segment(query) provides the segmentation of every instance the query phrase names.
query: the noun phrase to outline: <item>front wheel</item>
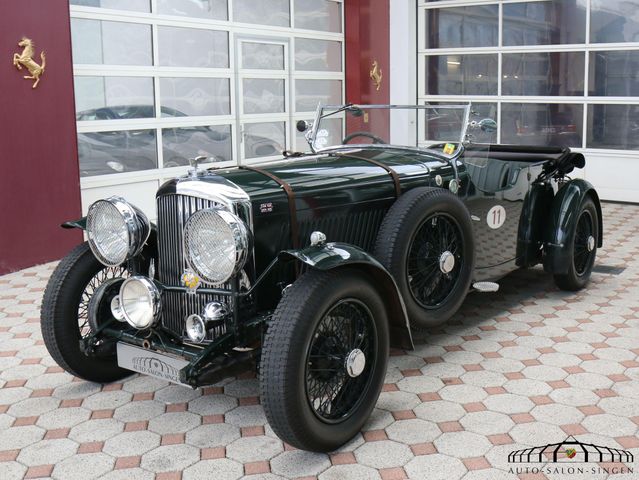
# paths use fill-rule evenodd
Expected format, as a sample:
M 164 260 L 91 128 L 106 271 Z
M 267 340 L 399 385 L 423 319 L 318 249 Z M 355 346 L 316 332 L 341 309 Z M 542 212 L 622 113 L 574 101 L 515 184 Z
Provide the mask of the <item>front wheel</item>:
M 385 307 L 379 293 L 371 283 L 352 269 L 332 272 L 312 271 L 304 275 L 288 289 L 273 314 L 263 345 L 260 380 L 262 401 L 267 418 L 274 431 L 282 440 L 300 449 L 323 452 L 334 450 L 348 441 L 359 432 L 371 413 L 383 385 L 389 350 L 388 320 Z
M 557 274 L 553 276 L 556 284 L 560 289 L 568 291 L 577 291 L 585 287 L 590 278 L 595 261 L 597 249 L 597 240 L 599 237 L 599 229 L 598 212 L 595 204 L 591 197 L 587 197 L 582 204 L 573 230 L 569 237 L 573 240 L 568 242 L 568 253 L 571 259 L 568 270 L 565 274 Z
M 62 259 L 54 271 L 47 285 L 43 298 L 41 310 L 41 328 L 45 346 L 56 363 L 69 373 L 86 380 L 102 383 L 116 381 L 132 373 L 118 366 L 115 351 L 107 351 L 101 355 L 87 356 L 80 348 L 81 339 L 90 334 L 94 328 L 90 322 L 89 308 L 96 293 L 105 297 L 109 294 L 106 289 L 99 289 L 103 285 L 115 285 L 118 280 L 129 275 L 124 267 L 106 267 L 97 260 L 89 248 L 88 243 L 84 242 L 72 250 L 66 257 Z M 108 303 L 108 297 L 100 300 Z

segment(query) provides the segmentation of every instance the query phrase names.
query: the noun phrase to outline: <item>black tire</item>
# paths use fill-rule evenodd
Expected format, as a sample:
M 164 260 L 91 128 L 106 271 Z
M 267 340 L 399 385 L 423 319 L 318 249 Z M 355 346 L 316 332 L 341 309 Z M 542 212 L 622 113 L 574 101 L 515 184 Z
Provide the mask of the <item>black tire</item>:
M 278 305 L 269 324 L 263 344 L 260 374 L 260 383 L 262 402 L 268 420 L 275 433 L 284 441 L 300 449 L 321 452 L 333 451 L 358 433 L 370 415 L 379 396 L 384 380 L 389 350 L 388 314 L 380 294 L 365 277 L 349 269 L 332 272 L 310 271 L 302 276 L 288 289 Z M 348 356 L 340 352 L 354 352 L 360 348 L 360 352 L 368 352 L 364 369 L 357 377 L 349 376 L 346 367 Z M 318 391 L 326 394 L 330 400 L 328 405 L 317 395 Z M 349 326 L 348 336 L 345 329 L 329 329 L 338 326 Z M 344 401 L 332 403 L 338 396 Z M 330 396 L 325 387 L 332 388 Z M 351 317 L 343 314 L 352 311 Z M 343 309 L 340 317 L 338 309 Z
M 572 230 L 568 238 L 568 254 L 571 259 L 567 274 L 554 274 L 554 281 L 559 289 L 569 291 L 577 291 L 583 289 L 589 281 L 595 262 L 597 250 L 597 244 L 599 236 L 599 227 L 598 210 L 592 198 L 589 196 L 584 199 L 580 208 L 579 214 Z M 588 249 L 588 238 L 592 236 L 591 245 L 592 249 Z
M 410 190 L 401 196 L 389 210 L 382 223 L 373 254 L 389 271 L 395 279 L 405 302 L 412 329 L 419 330 L 438 325 L 449 319 L 460 307 L 469 290 L 474 268 L 475 249 L 470 214 L 462 201 L 449 191 L 441 188 L 425 187 Z M 454 265 L 449 273 L 442 272 L 439 263 L 446 251 L 454 255 Z M 442 238 L 446 239 L 448 245 L 442 245 Z
M 89 381 L 104 383 L 120 379 L 133 373 L 118 366 L 115 354 L 100 356 L 88 356 L 80 350 L 80 338 L 89 331 L 88 318 L 84 319 L 85 314 L 93 287 L 102 277 L 106 279 L 115 277 L 124 270 L 118 268 L 110 269 L 101 264 L 92 253 L 86 241 L 76 247 L 65 257 L 61 260 L 50 278 L 44 293 L 41 310 L 41 328 L 45 346 L 56 363 L 70 374 Z

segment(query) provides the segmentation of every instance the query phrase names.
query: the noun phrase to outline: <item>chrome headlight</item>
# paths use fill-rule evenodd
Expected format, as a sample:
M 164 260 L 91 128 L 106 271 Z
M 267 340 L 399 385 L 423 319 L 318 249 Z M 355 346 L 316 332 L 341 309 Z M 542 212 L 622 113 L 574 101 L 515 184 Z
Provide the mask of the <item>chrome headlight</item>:
M 145 277 L 139 276 L 134 276 L 125 280 L 120 288 L 119 297 L 119 308 L 125 319 L 131 326 L 140 329 L 144 329 L 153 325 L 158 318 L 160 310 L 160 295 L 159 291 L 153 282 Z
M 114 196 L 107 199 L 97 201 L 90 206 L 87 215 L 87 231 L 90 248 L 98 260 L 106 266 L 116 266 L 121 264 L 129 258 L 140 252 L 150 233 L 150 223 L 143 213 L 128 203 L 121 197 Z
M 190 217 L 185 226 L 184 239 L 187 261 L 191 267 L 204 281 L 214 284 L 224 283 L 244 266 L 247 258 L 250 246 L 250 239 L 248 230 L 244 222 L 234 214 L 225 210 L 215 209 L 205 209 L 197 212 Z

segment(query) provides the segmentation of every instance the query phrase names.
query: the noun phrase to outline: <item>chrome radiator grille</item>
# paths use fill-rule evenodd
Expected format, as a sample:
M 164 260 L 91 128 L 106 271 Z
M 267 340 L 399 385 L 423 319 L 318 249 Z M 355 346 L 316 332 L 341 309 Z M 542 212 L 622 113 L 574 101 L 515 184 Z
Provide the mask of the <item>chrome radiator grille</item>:
M 183 253 L 183 233 L 186 222 L 190 216 L 198 210 L 220 206 L 217 203 L 199 198 L 174 194 L 159 196 L 157 200 L 158 264 L 158 278 L 161 283 L 168 286 L 181 286 L 181 276 L 187 266 Z M 231 298 L 217 295 L 197 293 L 193 294 L 173 291 L 163 291 L 162 296 L 162 325 L 184 338 L 184 327 L 186 318 L 192 314 L 201 314 L 205 305 L 213 301 L 225 302 L 231 308 Z M 210 331 L 207 340 L 211 340 L 225 332 L 225 326 L 221 325 Z M 230 284 L 216 288 L 230 288 Z

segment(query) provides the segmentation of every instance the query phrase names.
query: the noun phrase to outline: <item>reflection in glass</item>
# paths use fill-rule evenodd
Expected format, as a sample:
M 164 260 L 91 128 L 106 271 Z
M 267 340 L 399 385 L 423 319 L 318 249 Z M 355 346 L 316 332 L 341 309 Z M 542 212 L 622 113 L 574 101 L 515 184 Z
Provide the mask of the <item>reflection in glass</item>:
M 300 38 L 295 38 L 295 66 L 297 70 L 312 71 L 334 71 L 338 72 L 342 70 L 342 62 L 341 43 L 336 41 L 330 41 Z
M 335 145 L 339 145 L 343 143 L 343 121 L 339 118 L 329 118 L 323 120 L 315 138 L 314 148 L 318 150 L 325 147 Z M 306 152 L 310 151 L 310 147 L 303 133 L 296 131 L 296 149 L 299 151 Z M 308 119 L 309 124 L 314 120 Z
M 78 150 L 80 169 L 80 173 L 82 177 L 153 169 L 157 167 L 156 130 L 130 130 L 126 131 L 115 131 L 88 133 L 78 133 Z
M 69 4 L 73 5 L 93 7 L 98 7 L 110 9 L 129 10 L 143 12 L 150 12 L 150 0 L 70 0 Z
M 160 78 L 160 99 L 162 106 L 162 116 L 192 116 L 215 115 L 230 115 L 230 92 L 228 79 L 210 78 Z M 175 112 L 168 111 L 164 107 L 168 107 Z
M 508 144 L 540 145 L 582 147 L 583 106 L 574 104 L 503 103 L 501 113 L 501 143 Z
M 151 26 L 139 24 L 73 18 L 71 20 L 72 50 L 74 64 L 139 65 L 152 65 Z
M 341 32 L 342 28 L 341 11 L 341 3 L 330 0 L 295 0 L 294 7 L 295 15 L 294 20 L 295 24 L 294 28 L 334 32 Z
M 496 103 L 483 103 L 476 102 L 472 103 L 470 121 L 479 122 L 484 119 L 491 119 L 497 122 L 497 112 L 498 108 Z M 475 128 L 467 131 L 468 142 L 477 143 L 497 143 L 497 132 L 484 131 L 480 128 Z
M 516 53 L 510 54 L 504 53 L 502 57 L 502 95 L 568 96 L 584 94 L 584 68 L 585 56 L 583 52 L 554 52 L 552 53 Z
M 187 165 L 189 164 L 189 159 L 199 156 L 207 157 L 206 162 L 219 162 L 232 160 L 232 138 L 230 125 L 218 125 L 214 126 L 200 126 L 162 129 L 163 161 L 164 168 Z
M 228 20 L 228 11 L 227 0 L 157 0 L 156 13 L 171 15 L 175 15 L 218 20 Z
M 255 24 L 290 27 L 289 0 L 271 0 L 267 1 L 243 0 L 233 0 L 233 9 L 234 21 Z
M 146 77 L 108 77 L 74 76 L 74 82 L 76 117 L 78 121 L 132 118 L 151 118 L 155 116 L 153 79 Z
M 253 79 L 244 79 L 242 95 L 243 103 L 243 110 L 245 114 L 266 113 L 277 113 L 285 111 L 285 87 L 283 79 L 262 79 L 257 78 Z
M 194 67 L 219 68 L 228 68 L 229 62 L 228 32 L 199 29 L 158 26 L 158 48 L 159 64 L 163 66 Z
M 246 69 L 257 69 L 282 70 L 285 68 L 284 51 L 284 45 L 278 44 L 247 42 L 242 42 L 242 67 Z
M 639 0 L 625 0 L 621 1 L 599 0 L 591 0 L 590 43 L 639 42 Z
M 297 79 L 295 82 L 296 89 L 295 94 L 295 108 L 297 112 L 315 111 L 320 102 L 324 105 L 337 105 L 342 103 L 342 82 L 338 80 L 317 80 L 311 79 L 307 80 Z
M 243 125 L 243 134 L 244 154 L 245 158 L 251 158 L 266 157 L 278 155 L 285 149 L 286 141 L 286 126 L 285 122 L 275 122 L 273 123 L 248 123 Z
M 503 45 L 509 46 L 514 45 L 540 45 L 585 43 L 586 7 L 587 0 L 551 0 L 539 2 L 507 3 L 503 4 Z
M 496 46 L 498 41 L 498 5 L 489 5 L 485 6 L 475 6 L 448 8 L 425 9 L 425 21 L 426 47 L 430 49 L 435 48 L 474 47 Z
M 594 96 L 639 96 L 639 51 L 635 50 L 629 51 L 594 51 L 590 53 L 589 68 L 589 95 Z
M 423 125 L 424 137 L 427 141 L 443 142 L 448 141 L 459 141 L 461 133 L 462 132 L 466 121 L 464 108 L 452 109 L 440 108 L 442 109 L 429 109 L 419 110 L 418 117 L 418 124 Z M 458 105 L 463 102 L 429 102 L 425 104 L 434 106 L 451 104 Z
M 457 95 L 497 95 L 497 54 L 480 54 L 478 55 L 442 55 L 426 56 L 425 63 L 426 94 Z
M 592 148 L 639 150 L 639 105 L 612 105 L 589 105 L 587 115 L 587 147 Z

